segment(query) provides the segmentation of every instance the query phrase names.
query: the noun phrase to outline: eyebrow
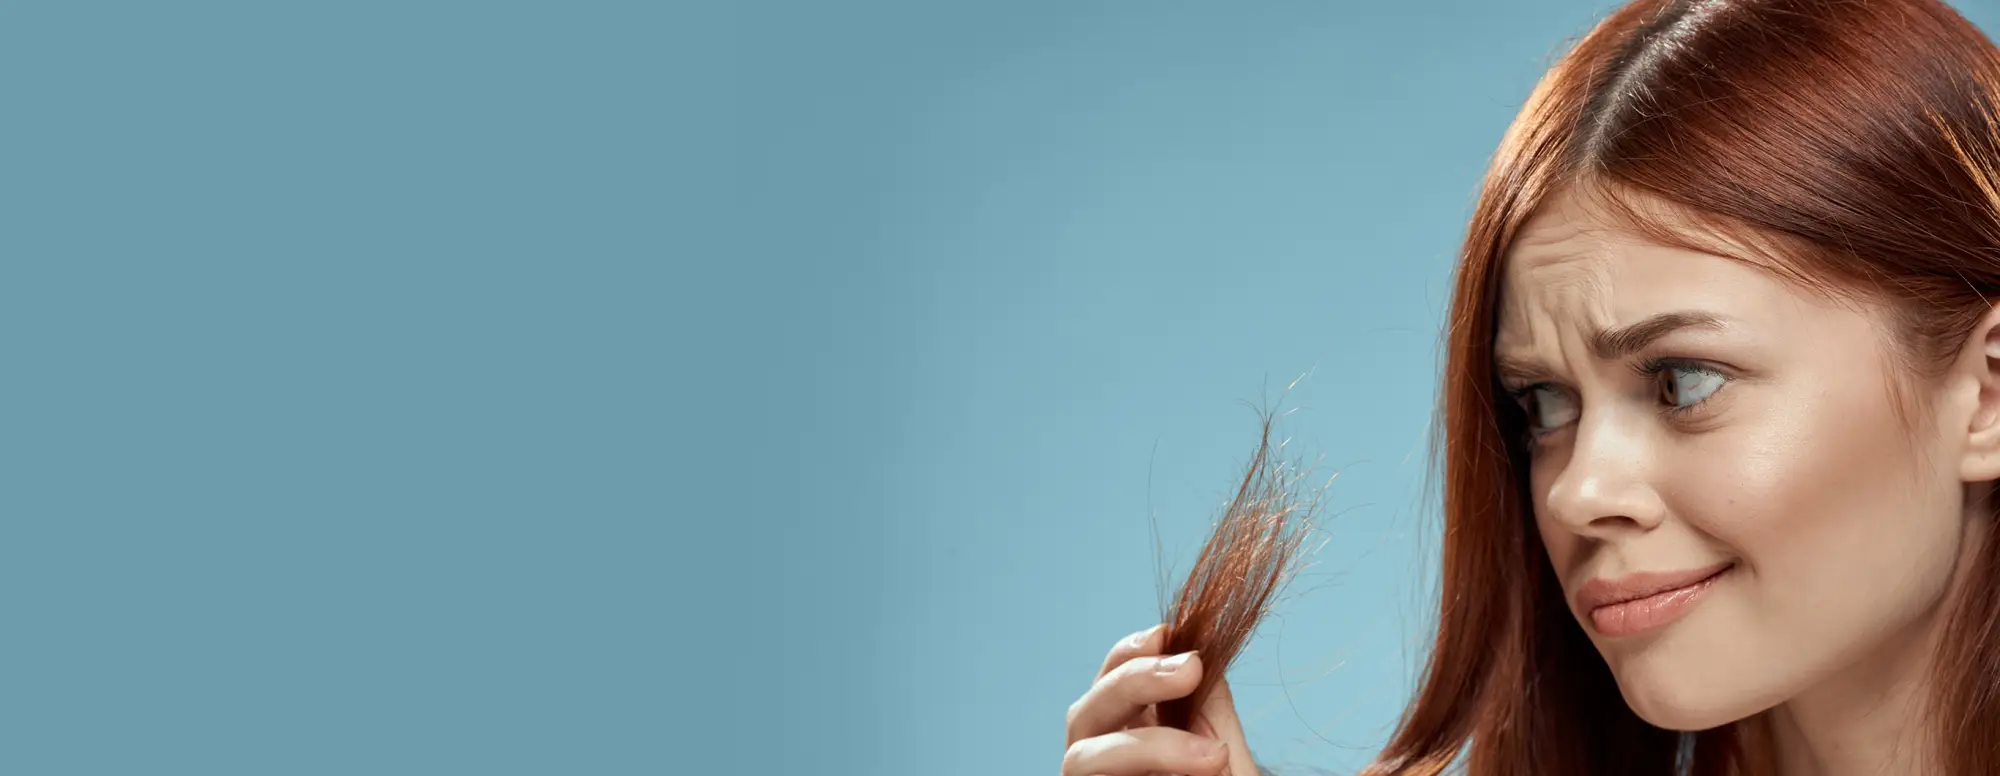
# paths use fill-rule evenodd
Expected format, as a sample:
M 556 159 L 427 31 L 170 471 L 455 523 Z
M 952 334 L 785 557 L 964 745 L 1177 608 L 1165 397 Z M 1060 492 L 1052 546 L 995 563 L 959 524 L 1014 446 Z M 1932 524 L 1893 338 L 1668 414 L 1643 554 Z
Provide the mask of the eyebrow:
M 1613 360 L 1637 353 L 1664 336 L 1683 329 L 1696 329 L 1715 330 L 1724 328 L 1723 319 L 1699 310 L 1661 313 L 1623 327 L 1597 332 L 1591 337 L 1590 346 L 1593 355 L 1603 360 Z
M 1616 360 L 1639 352 L 1654 342 L 1674 332 L 1686 329 L 1719 330 L 1725 327 L 1724 318 L 1698 311 L 1677 311 L 1657 314 L 1629 325 L 1596 332 L 1590 337 L 1589 350 L 1599 360 Z M 1501 380 L 1511 382 L 1535 382 L 1549 379 L 1553 376 L 1549 369 L 1538 363 L 1515 360 L 1496 354 L 1495 369 Z

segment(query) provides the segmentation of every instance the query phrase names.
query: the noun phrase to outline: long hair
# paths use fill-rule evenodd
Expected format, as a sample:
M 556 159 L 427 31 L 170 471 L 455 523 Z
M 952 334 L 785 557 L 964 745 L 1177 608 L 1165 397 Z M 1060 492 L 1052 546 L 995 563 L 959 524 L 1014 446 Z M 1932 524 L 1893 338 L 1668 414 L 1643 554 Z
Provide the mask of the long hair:
M 1534 530 L 1519 412 L 1497 387 L 1492 368 L 1499 271 L 1515 234 L 1538 206 L 1565 188 L 1589 186 L 1624 224 L 1666 244 L 1764 263 L 1805 287 L 1878 303 L 1893 314 L 1895 352 L 1911 381 L 1939 375 L 2000 291 L 2000 53 L 1974 26 L 1937 0 L 1635 0 L 1606 16 L 1568 50 L 1537 84 L 1491 160 L 1460 251 L 1447 324 L 1436 452 L 1444 519 L 1437 635 L 1420 686 L 1370 775 L 1430 776 L 1457 769 L 1475 776 L 1720 775 L 1762 773 L 1770 767 L 1768 742 L 1746 722 L 1689 734 L 1652 727 L 1626 706 L 1608 668 L 1564 604 L 1560 584 Z M 1927 709 L 1939 757 L 1932 771 L 1965 776 L 2000 772 L 2000 542 L 1979 548 L 1961 598 L 1952 602 Z

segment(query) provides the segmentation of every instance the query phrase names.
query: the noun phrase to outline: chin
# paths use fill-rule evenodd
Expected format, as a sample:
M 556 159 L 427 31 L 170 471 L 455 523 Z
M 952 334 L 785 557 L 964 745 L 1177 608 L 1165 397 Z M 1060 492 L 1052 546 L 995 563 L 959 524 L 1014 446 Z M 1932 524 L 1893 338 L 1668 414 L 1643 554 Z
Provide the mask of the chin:
M 1720 705 L 1657 700 L 1653 698 L 1636 699 L 1629 691 L 1626 695 L 1627 703 L 1637 716 L 1651 725 L 1669 730 L 1688 732 L 1715 728 L 1741 719 L 1748 715 Z
M 1667 666 L 1648 666 L 1641 660 L 1638 665 L 1627 665 L 1612 669 L 1620 691 L 1628 706 L 1644 721 L 1657 727 L 1678 731 L 1707 730 L 1744 719 L 1769 706 L 1738 683 L 1702 675 L 1699 671 L 1675 671 Z

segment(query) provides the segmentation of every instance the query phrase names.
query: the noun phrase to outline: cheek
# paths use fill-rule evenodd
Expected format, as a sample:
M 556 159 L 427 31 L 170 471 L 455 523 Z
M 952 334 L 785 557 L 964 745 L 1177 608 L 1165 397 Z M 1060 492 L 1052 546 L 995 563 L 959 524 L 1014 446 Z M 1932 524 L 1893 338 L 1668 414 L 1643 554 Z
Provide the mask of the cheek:
M 1581 560 L 1578 556 L 1582 552 L 1581 541 L 1573 534 L 1559 526 L 1551 525 L 1537 519 L 1535 523 L 1539 539 L 1548 557 L 1547 561 L 1560 577 L 1568 570 L 1576 568 L 1576 564 Z
M 1576 557 L 1581 550 L 1581 539 L 1569 529 L 1548 519 L 1544 505 L 1553 480 L 1561 471 L 1562 461 L 1552 460 L 1562 452 L 1550 452 L 1535 460 L 1530 466 L 1528 498 L 1536 531 L 1555 569 L 1559 571 L 1573 569 L 1580 559 Z
M 1742 422 L 1687 442 L 1673 486 L 1676 509 L 1694 528 L 1742 560 L 1744 574 L 1732 607 L 1737 646 L 1768 671 L 1766 682 L 1799 681 L 1837 668 L 1911 622 L 1943 593 L 1959 540 L 1958 490 L 1917 449 L 1890 410 L 1887 396 L 1851 386 L 1846 391 L 1803 392 L 1760 410 L 1757 422 Z
M 1758 407 L 1736 406 L 1731 421 L 1704 434 L 1681 437 L 1662 446 L 1656 483 L 1672 517 L 1666 530 L 1698 534 L 1700 542 L 1740 561 L 1735 575 L 1692 615 L 1653 643 L 1613 654 L 1611 664 L 1628 701 L 1648 721 L 1677 729 L 1701 729 L 1732 721 L 1786 700 L 1873 653 L 1889 639 L 1909 631 L 1945 589 L 1960 540 L 1957 487 L 1915 451 L 1884 399 L 1859 389 L 1806 391 Z
M 1838 577 L 1868 584 L 1869 580 L 1854 579 L 1852 563 L 1871 566 L 1908 560 L 1907 552 L 1927 542 L 1949 515 L 1938 497 L 1949 488 L 1923 460 L 1886 406 L 1886 398 L 1865 391 L 1852 396 L 1824 393 L 1765 409 L 1760 422 L 1745 423 L 1687 441 L 1668 498 L 1702 531 L 1745 557 L 1753 574 Z

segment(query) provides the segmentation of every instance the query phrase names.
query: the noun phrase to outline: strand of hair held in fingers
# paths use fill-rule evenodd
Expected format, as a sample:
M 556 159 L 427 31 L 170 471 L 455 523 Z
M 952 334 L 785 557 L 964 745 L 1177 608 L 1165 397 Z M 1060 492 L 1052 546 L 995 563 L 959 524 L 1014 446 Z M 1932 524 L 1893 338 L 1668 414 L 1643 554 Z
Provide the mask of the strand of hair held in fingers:
M 1261 411 L 1261 438 L 1233 498 L 1216 523 L 1162 621 L 1167 623 L 1163 655 L 1197 650 L 1204 666 L 1201 680 L 1190 695 L 1158 705 L 1158 724 L 1187 731 L 1199 709 L 1249 640 L 1259 622 L 1267 616 L 1277 596 L 1294 575 L 1325 491 L 1324 485 L 1303 497 L 1297 489 L 1305 474 L 1282 459 L 1283 445 L 1271 446 L 1273 414 Z

